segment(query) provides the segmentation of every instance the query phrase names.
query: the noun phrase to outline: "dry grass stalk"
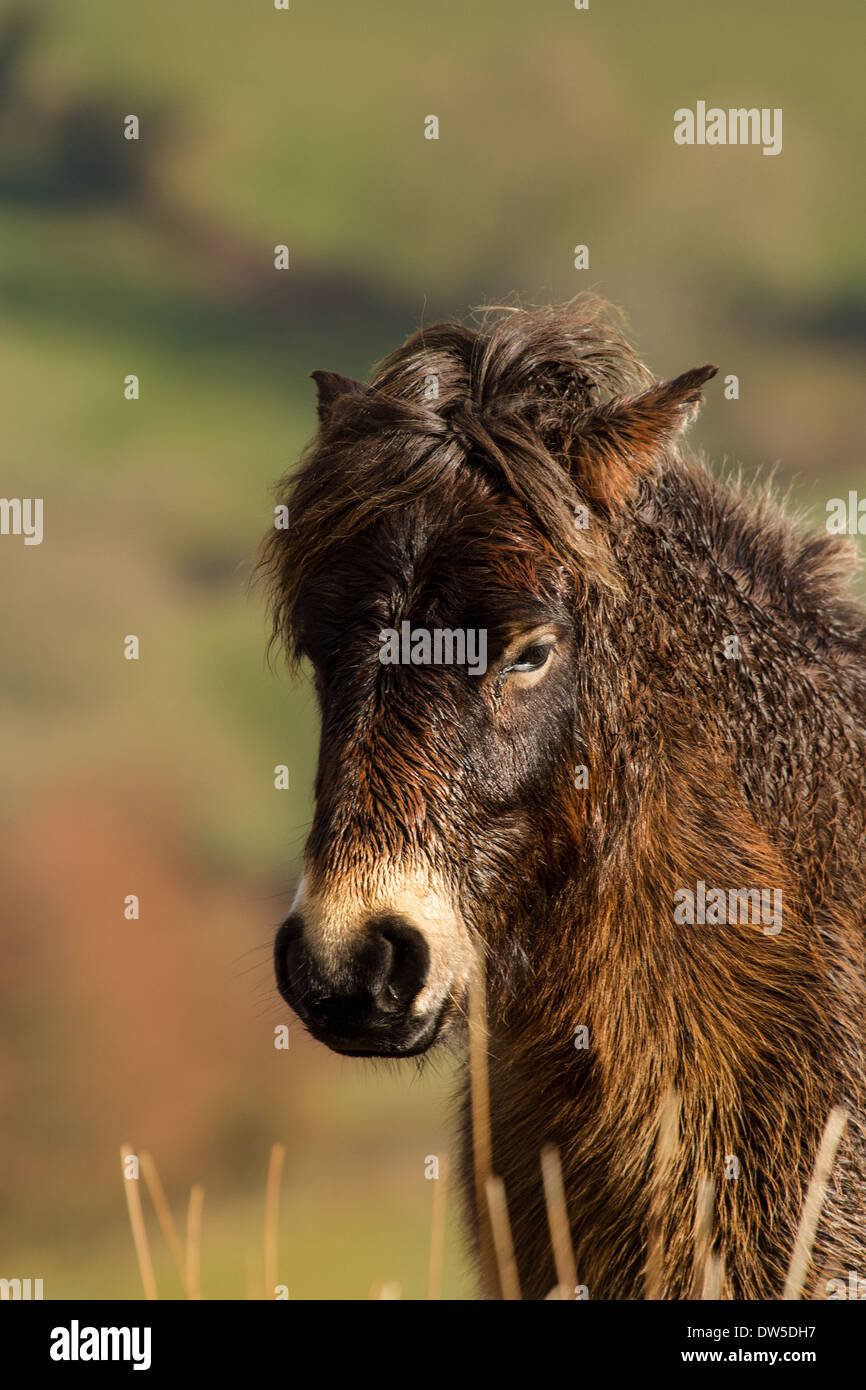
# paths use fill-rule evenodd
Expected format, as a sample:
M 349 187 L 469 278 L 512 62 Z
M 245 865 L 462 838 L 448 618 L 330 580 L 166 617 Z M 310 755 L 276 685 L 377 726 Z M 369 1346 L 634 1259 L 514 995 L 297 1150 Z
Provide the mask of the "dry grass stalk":
M 725 1267 L 723 1254 L 710 1253 L 707 1260 L 701 1298 L 705 1300 L 717 1301 L 721 1299 L 724 1280 Z
M 370 1300 L 380 1300 L 395 1301 L 401 1298 L 402 1289 L 400 1283 L 390 1282 L 376 1281 L 371 1288 L 369 1296 Z
M 486 1183 L 486 1193 L 502 1297 L 505 1301 L 519 1301 L 521 1297 L 504 1185 L 502 1179 L 496 1176 L 489 1176 Z
M 659 1129 L 655 1151 L 653 1188 L 648 1225 L 647 1257 L 644 1275 L 644 1297 L 648 1300 L 662 1299 L 664 1287 L 664 1251 L 662 1221 L 665 1190 L 670 1181 L 679 1143 L 680 1095 L 674 1088 L 670 1088 L 665 1095 L 661 1108 Z
M 801 1299 L 813 1245 L 837 1153 L 847 1122 L 845 1109 L 836 1105 L 829 1114 L 816 1157 L 810 1182 L 802 1209 L 782 1298 L 788 1302 Z
M 443 1155 L 440 1161 L 438 1175 L 433 1181 L 433 1195 L 428 1283 L 428 1300 L 441 1300 L 443 1262 L 445 1231 L 445 1219 L 448 1169 L 447 1158 Z
M 186 1285 L 186 1273 L 183 1249 L 174 1219 L 156 1168 L 155 1162 L 150 1153 L 143 1152 L 140 1156 L 140 1168 L 150 1195 L 162 1233 L 170 1252 L 184 1291 L 189 1297 L 189 1291 Z
M 150 1301 L 158 1300 L 158 1294 L 143 1214 L 137 1177 L 127 1177 L 127 1160 L 133 1156 L 133 1149 L 125 1143 L 120 1150 L 125 1192 L 130 1222 L 145 1298 Z
M 566 1290 L 564 1297 L 572 1300 L 577 1283 L 577 1274 L 567 1210 L 561 1167 L 558 1150 L 552 1146 L 546 1146 L 541 1153 L 541 1166 L 548 1223 L 557 1277 L 557 1288 Z
M 492 1156 L 485 986 L 483 967 L 479 961 L 469 985 L 469 1046 L 475 1207 L 476 1207 L 482 1289 L 485 1298 L 499 1298 L 496 1260 L 486 1194 L 487 1179 L 492 1175 Z
M 715 1186 L 713 1180 L 701 1179 L 698 1189 L 695 1215 L 694 1238 L 693 1277 L 690 1299 L 697 1300 L 701 1299 L 711 1252 L 713 1216 L 714 1212 Z
M 274 1143 L 271 1150 L 266 1185 L 264 1231 L 264 1268 L 265 1298 L 274 1299 L 278 1278 L 278 1228 L 280 1183 L 285 1155 L 285 1146 L 280 1143 Z
M 189 1300 L 201 1300 L 200 1273 L 201 1222 L 204 1196 L 204 1188 L 197 1183 L 191 1188 L 187 1216 L 186 1262 L 186 1284 Z

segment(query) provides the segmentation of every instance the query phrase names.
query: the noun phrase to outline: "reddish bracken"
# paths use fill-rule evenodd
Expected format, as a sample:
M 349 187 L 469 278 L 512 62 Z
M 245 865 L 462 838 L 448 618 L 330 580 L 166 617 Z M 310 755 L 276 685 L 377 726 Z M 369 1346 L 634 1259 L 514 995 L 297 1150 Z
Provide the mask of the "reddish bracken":
M 315 814 L 296 902 L 275 943 L 278 986 L 315 1037 L 352 1056 L 414 1056 L 461 1030 L 468 988 L 479 956 L 486 970 L 493 1169 L 504 1181 L 523 1296 L 540 1299 L 555 1284 L 539 1158 L 545 1144 L 559 1149 L 578 1278 L 593 1299 L 642 1296 L 652 1213 L 660 1297 L 690 1295 L 697 1193 L 715 1183 L 713 1247 L 724 1255 L 726 1298 L 780 1297 L 814 1157 L 830 1107 L 843 1104 L 849 1117 L 812 1255 L 806 1292 L 851 1269 L 866 1273 L 866 871 L 866 616 L 847 592 L 856 557 L 849 541 L 795 527 L 767 494 L 717 480 L 681 446 L 712 366 L 656 384 L 599 301 L 583 298 L 554 311 L 493 310 L 472 327 L 450 321 L 416 332 L 364 385 L 318 371 L 319 431 L 299 468 L 279 486 L 291 524 L 268 535 L 263 555 L 277 641 L 311 664 L 323 721 Z M 653 1164 L 662 1103 L 673 1087 L 681 1096 L 680 1140 L 667 1175 Z M 486 635 L 486 669 L 460 662 L 464 634 Z M 388 632 L 410 633 L 413 659 L 385 661 Z

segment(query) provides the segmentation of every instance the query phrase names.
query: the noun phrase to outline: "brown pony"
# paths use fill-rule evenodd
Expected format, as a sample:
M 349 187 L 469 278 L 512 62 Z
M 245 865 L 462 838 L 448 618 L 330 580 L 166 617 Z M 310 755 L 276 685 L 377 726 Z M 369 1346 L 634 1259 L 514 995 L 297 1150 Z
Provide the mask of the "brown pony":
M 657 1295 L 688 1297 L 700 1183 L 714 1183 L 713 1243 L 725 1260 L 724 1297 L 779 1297 L 823 1124 L 834 1103 L 849 1115 L 810 1263 L 809 1285 L 866 1270 L 866 965 L 864 961 L 866 704 L 866 617 L 846 592 L 855 557 L 849 541 L 796 529 L 769 498 L 717 480 L 680 445 L 713 366 L 654 382 L 599 301 L 583 298 L 555 311 L 495 310 L 474 327 L 448 321 L 418 332 L 383 362 L 368 385 L 317 371 L 319 430 L 299 469 L 279 488 L 291 522 L 264 542 L 276 638 L 312 668 L 322 721 L 315 813 L 297 897 L 274 947 L 278 988 L 314 1036 L 348 1056 L 412 1057 L 460 1030 L 476 960 L 483 959 L 486 982 L 493 1168 L 504 1180 L 523 1296 L 543 1298 L 555 1282 L 538 1156 L 545 1143 L 559 1148 L 578 1279 L 592 1299 L 642 1296 L 651 1216 L 661 1256 Z M 680 1142 L 665 1173 L 653 1163 L 663 1101 L 674 1087 L 680 1098 Z

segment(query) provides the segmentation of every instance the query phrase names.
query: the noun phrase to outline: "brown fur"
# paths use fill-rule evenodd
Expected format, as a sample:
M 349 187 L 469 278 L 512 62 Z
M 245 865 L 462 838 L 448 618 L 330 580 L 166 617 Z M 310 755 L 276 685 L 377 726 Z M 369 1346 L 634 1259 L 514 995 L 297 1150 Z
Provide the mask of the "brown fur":
M 681 1141 L 672 1179 L 655 1198 L 662 1215 L 664 1297 L 688 1296 L 698 1181 L 716 1181 L 715 1245 L 725 1253 L 726 1297 L 778 1297 L 821 1129 L 832 1104 L 842 1102 L 850 1117 L 815 1249 L 811 1281 L 823 1270 L 866 1272 L 866 964 L 864 960 L 866 684 L 866 618 L 846 593 L 853 562 L 848 542 L 795 528 L 768 495 L 751 495 L 682 457 L 679 441 L 712 368 L 656 385 L 599 303 L 584 298 L 556 311 L 491 313 L 477 328 L 449 322 L 419 332 L 383 363 L 368 387 L 320 372 L 320 431 L 297 474 L 280 486 L 292 527 L 268 537 L 262 562 L 271 586 L 275 637 L 313 662 L 324 721 L 315 818 L 306 857 L 314 874 L 364 877 L 379 856 L 427 865 L 449 884 L 487 961 L 494 1169 L 505 1180 L 523 1296 L 542 1298 L 554 1282 L 538 1159 L 545 1142 L 560 1148 L 579 1279 L 595 1299 L 640 1297 L 660 1105 L 671 1085 L 682 1095 Z M 454 668 L 383 668 L 374 661 L 377 629 L 408 616 L 419 622 L 487 627 L 494 665 L 483 683 Z M 781 888 L 785 923 L 776 937 L 753 925 L 674 925 L 673 893 L 700 880 L 712 886 Z M 495 654 L 513 635 L 543 618 L 562 630 L 556 668 L 536 690 L 514 691 L 495 673 Z M 725 659 L 723 641 L 739 635 L 740 660 Z M 574 1048 L 577 1026 L 589 1027 L 589 1050 Z M 574 788 L 577 765 L 588 767 L 588 789 Z M 729 1155 L 740 1161 L 739 1179 L 724 1177 Z M 589 507 L 589 528 L 574 525 L 579 507 Z

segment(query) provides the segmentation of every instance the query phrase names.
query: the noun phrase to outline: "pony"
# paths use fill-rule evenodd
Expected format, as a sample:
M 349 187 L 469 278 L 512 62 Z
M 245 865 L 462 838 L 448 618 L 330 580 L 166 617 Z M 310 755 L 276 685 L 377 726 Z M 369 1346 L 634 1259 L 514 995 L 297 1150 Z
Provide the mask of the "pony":
M 291 524 L 268 533 L 261 557 L 276 642 L 292 665 L 309 662 L 322 721 L 314 810 L 298 893 L 273 947 L 278 989 L 314 1037 L 345 1056 L 409 1058 L 464 1035 L 472 980 L 484 979 L 492 1168 L 504 1182 L 522 1296 L 543 1299 L 555 1283 L 539 1150 L 556 1148 L 578 1281 L 591 1299 L 640 1298 L 654 1251 L 653 1297 L 689 1298 L 702 1192 L 716 1192 L 707 1240 L 724 1262 L 724 1298 L 780 1297 L 826 1115 L 840 1105 L 848 1118 L 808 1265 L 808 1289 L 825 1275 L 863 1268 L 866 1242 L 866 963 L 864 842 L 866 738 L 866 616 L 849 591 L 857 557 L 851 541 L 791 522 L 769 488 L 720 479 L 683 442 L 715 366 L 658 382 L 638 358 L 611 307 L 584 295 L 560 308 L 490 310 L 471 323 L 447 321 L 418 330 L 380 364 L 368 383 L 317 370 L 318 430 L 299 465 L 276 488 Z M 472 1185 L 473 1137 L 464 1076 L 461 1149 L 470 1226 L 484 1224 Z M 667 1097 L 678 1096 L 679 1138 L 663 1164 L 657 1162 Z

